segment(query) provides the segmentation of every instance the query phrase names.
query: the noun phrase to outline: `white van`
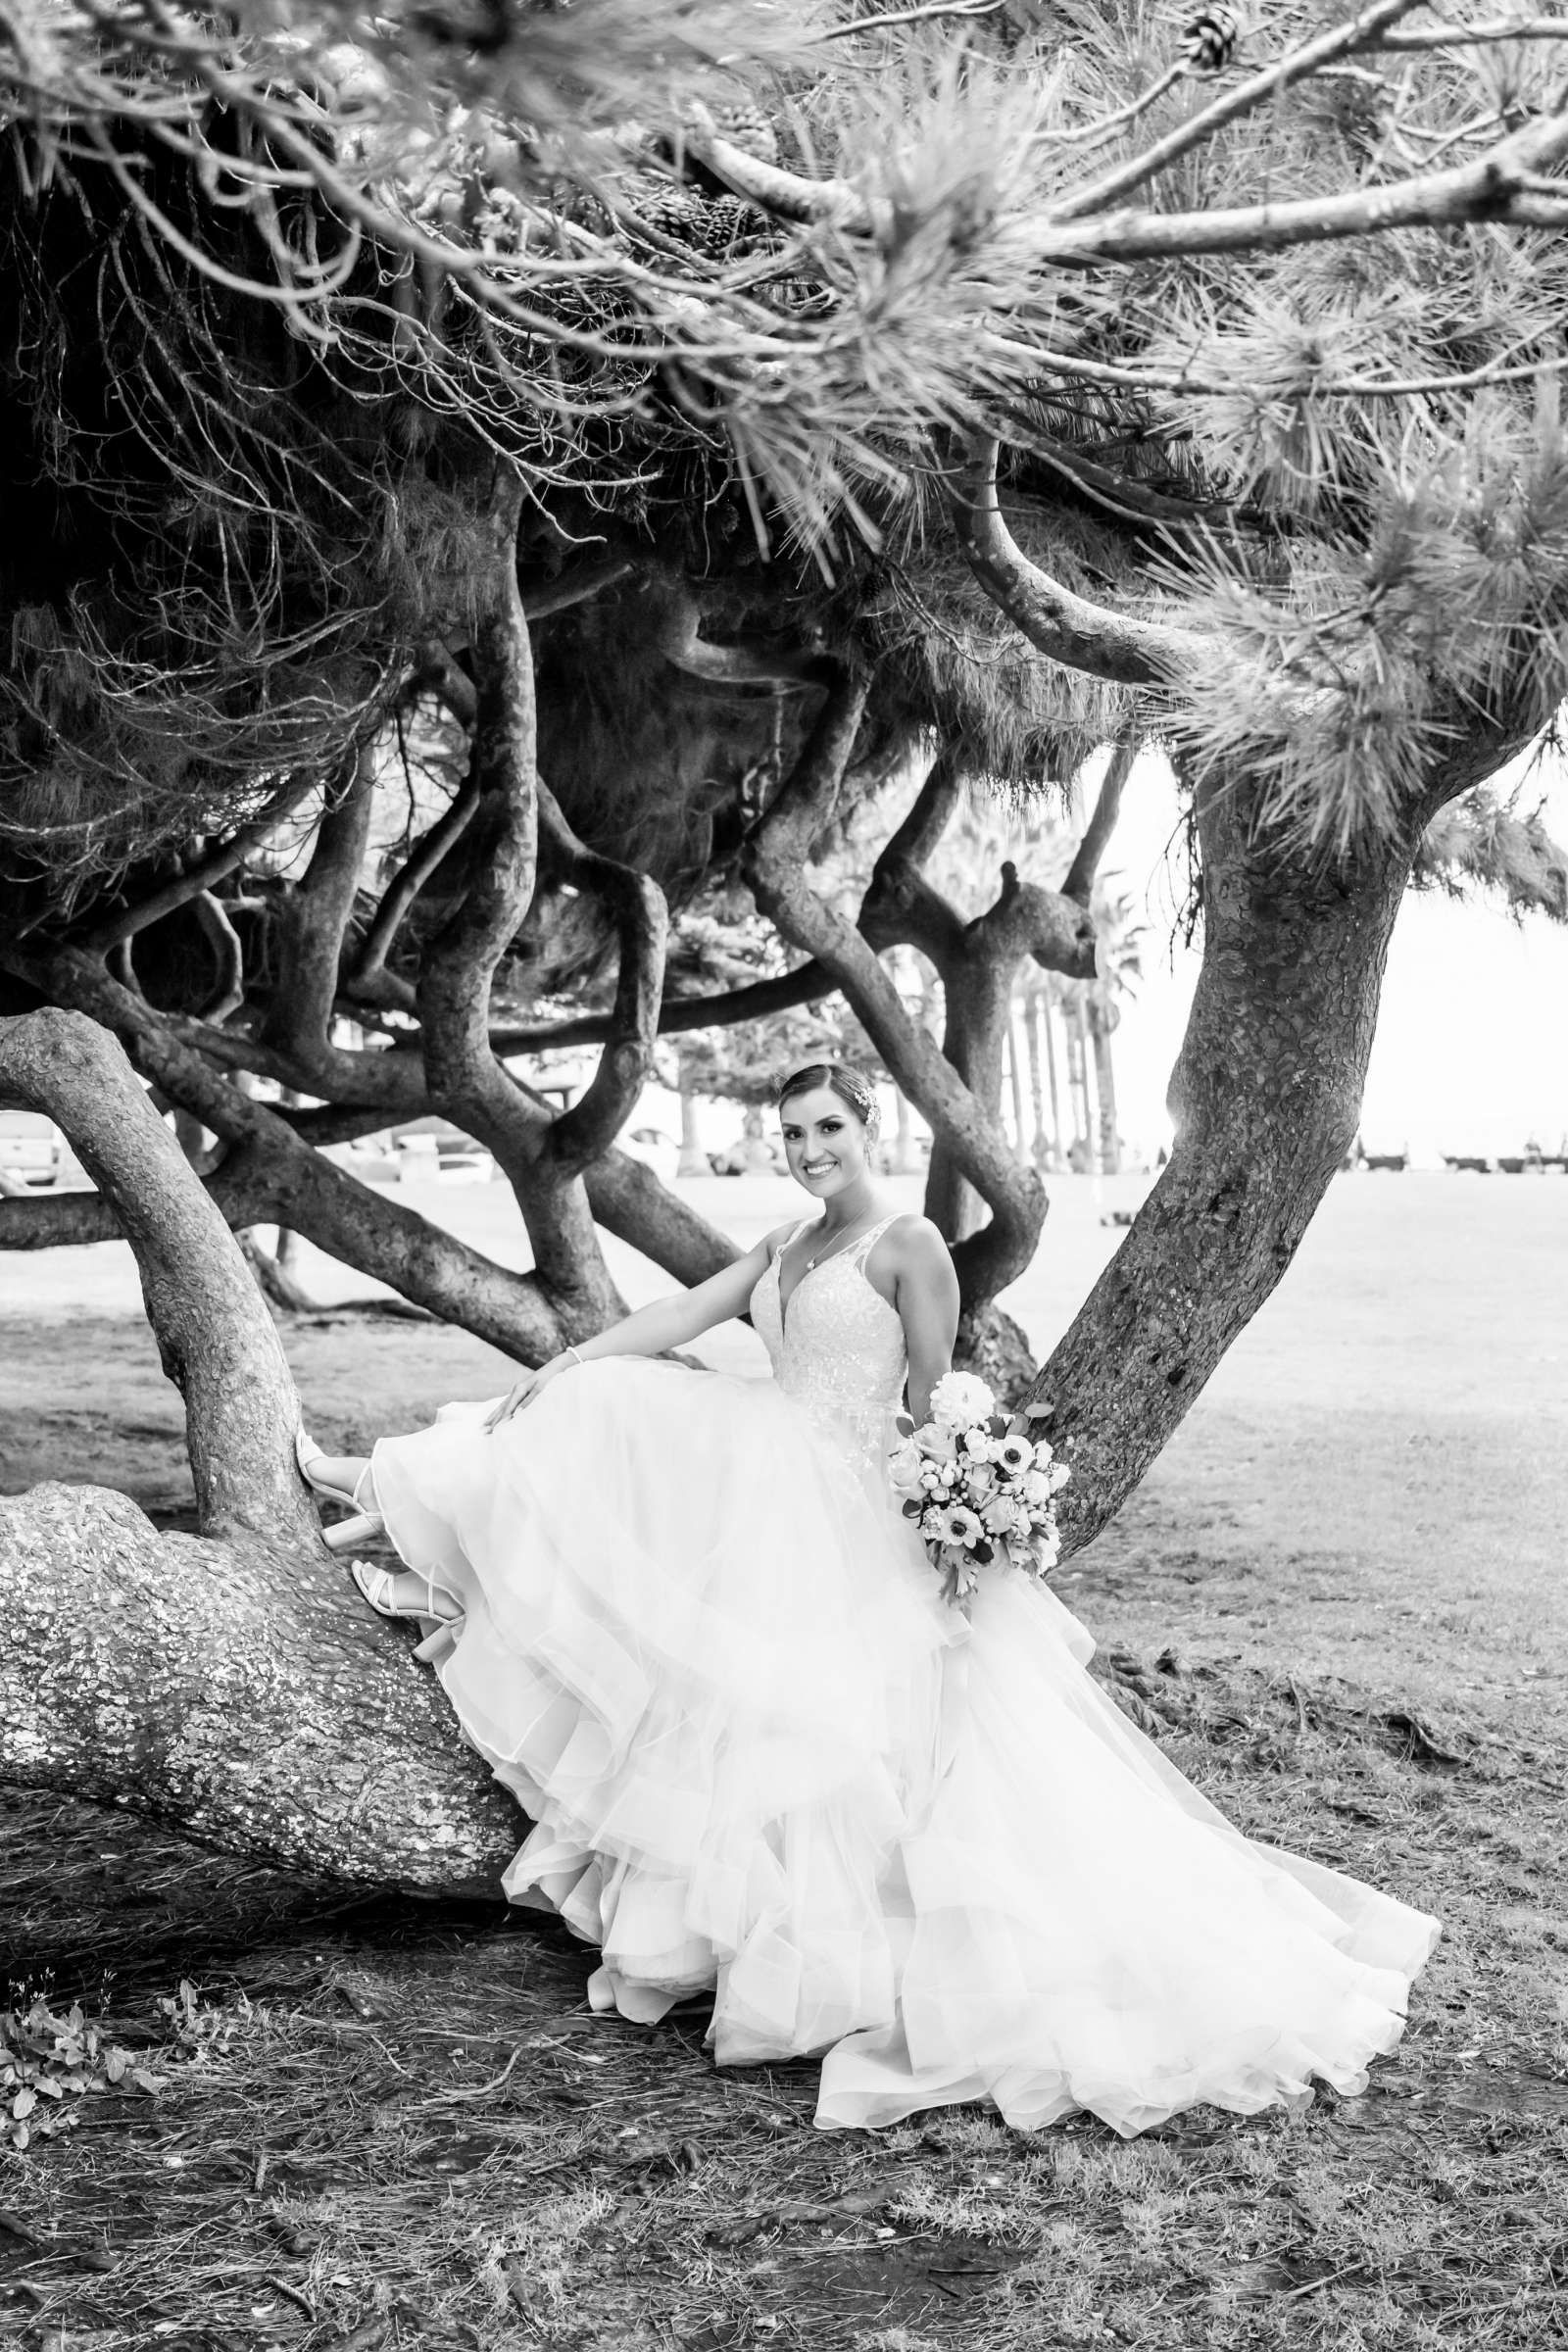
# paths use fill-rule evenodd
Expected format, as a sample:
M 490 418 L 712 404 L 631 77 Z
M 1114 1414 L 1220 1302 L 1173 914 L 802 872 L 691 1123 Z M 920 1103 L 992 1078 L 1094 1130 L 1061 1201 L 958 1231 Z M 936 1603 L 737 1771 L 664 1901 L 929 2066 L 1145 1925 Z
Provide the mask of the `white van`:
M 54 1123 L 42 1114 L 22 1110 L 0 1109 L 0 1190 L 12 1191 L 18 1184 L 40 1189 L 52 1187 L 58 1181 L 64 1157 L 64 1142 Z

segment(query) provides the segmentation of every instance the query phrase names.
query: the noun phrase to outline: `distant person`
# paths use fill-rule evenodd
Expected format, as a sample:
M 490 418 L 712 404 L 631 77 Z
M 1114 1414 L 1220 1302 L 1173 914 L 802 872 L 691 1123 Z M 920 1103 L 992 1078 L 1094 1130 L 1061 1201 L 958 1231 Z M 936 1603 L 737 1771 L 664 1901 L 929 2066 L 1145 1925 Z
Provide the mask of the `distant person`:
M 780 1172 L 785 1164 L 779 1146 L 764 1132 L 761 1109 L 753 1104 L 744 1110 L 742 1134 L 719 1158 L 716 1172 L 735 1175 L 757 1172 Z

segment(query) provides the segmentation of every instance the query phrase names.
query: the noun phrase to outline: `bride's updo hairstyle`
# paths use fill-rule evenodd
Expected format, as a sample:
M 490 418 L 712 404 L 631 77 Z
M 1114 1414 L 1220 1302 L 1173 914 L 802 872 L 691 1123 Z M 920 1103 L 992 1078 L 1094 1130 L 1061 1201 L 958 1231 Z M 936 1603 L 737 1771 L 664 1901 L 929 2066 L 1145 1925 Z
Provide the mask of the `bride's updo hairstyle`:
M 874 1090 L 869 1080 L 852 1066 L 825 1062 L 814 1062 L 798 1068 L 782 1081 L 775 1094 L 775 1107 L 781 1117 L 787 1102 L 819 1086 L 827 1087 L 854 1111 L 869 1139 L 875 1137 L 880 1123 L 879 1107 Z

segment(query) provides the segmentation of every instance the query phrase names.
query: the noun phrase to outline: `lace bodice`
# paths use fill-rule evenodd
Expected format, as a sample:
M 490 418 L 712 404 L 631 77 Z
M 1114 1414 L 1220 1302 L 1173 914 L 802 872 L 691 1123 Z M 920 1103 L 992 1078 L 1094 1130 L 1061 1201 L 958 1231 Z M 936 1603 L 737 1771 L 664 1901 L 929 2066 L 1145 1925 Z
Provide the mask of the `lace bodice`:
M 778 1385 L 855 1455 L 860 1467 L 882 1469 L 892 1415 L 899 1409 L 907 1367 L 902 1318 L 871 1285 L 864 1270 L 869 1251 L 894 1219 L 883 1219 L 847 1250 L 827 1258 L 800 1278 L 785 1311 L 779 1294 L 780 1250 L 755 1288 L 750 1305 L 754 1324 L 766 1346 Z M 786 1250 L 813 1222 L 807 1219 L 790 1237 Z

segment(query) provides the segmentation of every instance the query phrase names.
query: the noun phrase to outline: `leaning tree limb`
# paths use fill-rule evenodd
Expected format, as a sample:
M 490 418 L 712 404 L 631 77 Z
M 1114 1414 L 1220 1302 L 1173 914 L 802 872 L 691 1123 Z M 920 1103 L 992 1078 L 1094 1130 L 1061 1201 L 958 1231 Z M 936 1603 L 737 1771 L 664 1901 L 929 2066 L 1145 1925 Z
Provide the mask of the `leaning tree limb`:
M 279 1111 L 240 1092 L 173 1034 L 172 1022 L 107 975 L 100 963 L 63 950 L 36 968 L 14 956 L 6 960 L 51 1000 L 86 1013 L 118 1034 L 162 1094 L 217 1134 L 229 1151 L 209 1181 L 214 1203 L 231 1227 L 274 1221 L 292 1228 L 328 1252 L 441 1318 L 461 1324 L 524 1362 L 540 1362 L 558 1350 L 565 1337 L 556 1307 L 535 1276 L 506 1270 L 340 1168 L 302 1139 Z
M 789 777 L 748 841 L 742 861 L 758 905 L 784 937 L 833 973 L 895 1081 L 952 1149 L 955 1160 L 992 1209 L 989 1224 L 957 1244 L 954 1253 L 965 1298 L 990 1298 L 1029 1263 L 1045 1212 L 1045 1193 L 1037 1172 L 1021 1163 L 937 1045 L 908 1017 L 873 944 L 860 929 L 819 899 L 806 877 L 810 851 L 834 809 L 861 718 L 868 689 L 863 681 L 846 674 L 830 693 Z
M 292 1464 L 295 1392 L 279 1343 L 267 1318 L 254 1312 L 255 1288 L 239 1248 L 192 1177 L 175 1139 L 154 1109 L 112 1036 L 77 1012 L 48 1007 L 0 1024 L 0 1090 L 54 1118 L 116 1213 L 136 1256 L 148 1316 L 158 1338 L 164 1368 L 185 1398 L 199 1523 L 206 1534 L 265 1530 L 304 1544 L 316 1532 L 316 1516 Z
M 182 1391 L 203 1537 L 160 1536 L 125 1495 L 53 1484 L 0 1501 L 0 1598 L 9 1637 L 0 1649 L 0 1782 L 144 1812 L 209 1843 L 298 1871 L 443 1892 L 488 1887 L 517 1841 L 521 1820 L 461 1739 L 433 1681 L 414 1666 L 406 1639 L 368 1611 L 325 1547 L 292 1452 L 299 1405 L 276 1336 L 238 1249 L 111 1035 L 78 1013 L 53 1006 L 0 1022 L 0 1091 L 44 1110 L 64 1128 L 136 1252 L 149 1316 L 166 1369 Z
M 1355 1132 L 1390 938 L 1420 831 L 1365 850 L 1350 872 L 1308 871 L 1251 826 L 1248 795 L 1212 779 L 1196 796 L 1203 873 L 1203 963 L 1169 1095 L 1177 1131 L 1172 1156 L 1130 1230 L 1034 1384 L 1045 1433 L 1073 1468 L 1059 1506 L 1067 1550 L 1080 1548 L 1102 1529 L 1162 1448 L 1223 1355 L 1282 1278 Z

